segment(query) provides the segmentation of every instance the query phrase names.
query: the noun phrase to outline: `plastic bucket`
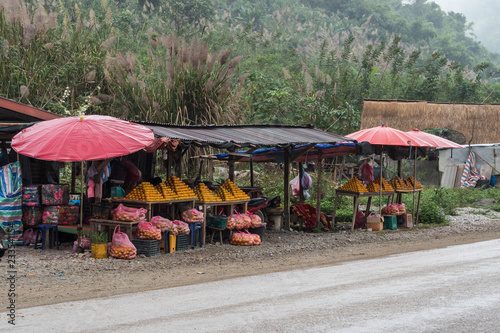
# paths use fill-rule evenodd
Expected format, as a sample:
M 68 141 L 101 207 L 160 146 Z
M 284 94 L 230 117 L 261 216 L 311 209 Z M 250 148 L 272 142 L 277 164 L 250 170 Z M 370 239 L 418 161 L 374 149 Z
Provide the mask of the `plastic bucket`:
M 270 230 L 280 230 L 281 228 L 282 215 L 281 214 L 279 215 L 268 215 L 268 217 L 267 228 Z
M 103 244 L 91 244 L 91 256 L 94 258 L 99 259 L 103 259 L 108 257 L 108 247 L 106 243 L 101 243 Z

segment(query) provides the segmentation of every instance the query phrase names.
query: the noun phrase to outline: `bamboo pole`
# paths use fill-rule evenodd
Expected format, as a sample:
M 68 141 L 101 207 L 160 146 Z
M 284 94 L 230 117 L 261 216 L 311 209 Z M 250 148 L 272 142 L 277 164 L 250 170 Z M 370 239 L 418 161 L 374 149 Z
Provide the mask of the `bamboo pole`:
M 317 193 L 316 214 L 316 226 L 318 230 L 321 230 L 320 224 L 321 206 L 321 191 L 322 171 L 323 167 L 322 166 L 322 149 L 318 149 L 318 161 L 317 180 L 317 184 L 318 182 L 317 189 Z

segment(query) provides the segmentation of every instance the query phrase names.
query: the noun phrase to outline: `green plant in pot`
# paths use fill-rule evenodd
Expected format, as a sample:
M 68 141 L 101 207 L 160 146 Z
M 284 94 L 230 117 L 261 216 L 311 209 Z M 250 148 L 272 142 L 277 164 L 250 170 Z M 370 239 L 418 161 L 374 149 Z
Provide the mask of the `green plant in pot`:
M 92 234 L 91 239 L 91 254 L 93 258 L 101 259 L 103 258 L 107 258 L 108 256 L 107 241 L 108 243 L 108 236 L 107 232 L 101 231 L 97 231 Z

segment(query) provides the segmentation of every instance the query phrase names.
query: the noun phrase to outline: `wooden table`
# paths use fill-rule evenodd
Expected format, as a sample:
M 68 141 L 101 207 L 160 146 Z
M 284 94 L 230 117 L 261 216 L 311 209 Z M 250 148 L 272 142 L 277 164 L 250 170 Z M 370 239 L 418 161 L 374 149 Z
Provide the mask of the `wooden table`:
M 413 222 L 415 226 L 418 222 L 419 208 L 420 204 L 421 194 L 423 189 L 422 188 L 420 189 L 415 189 L 415 192 L 413 189 L 409 190 L 397 190 L 395 191 L 396 195 L 396 203 L 401 204 L 402 202 L 402 196 L 403 194 L 414 193 L 412 192 L 418 193 L 417 206 L 415 212 L 413 212 L 414 217 L 415 215 L 415 219 Z
M 248 199 L 245 200 L 229 201 L 202 202 L 198 202 L 200 203 L 198 204 L 202 206 L 203 217 L 202 230 L 202 235 L 203 245 L 205 245 L 206 231 L 206 225 L 207 207 L 229 206 L 229 210 L 226 210 L 226 212 L 227 216 L 231 215 L 236 205 L 243 205 L 243 212 L 246 213 L 248 206 Z
M 353 201 L 353 212 L 352 225 L 351 229 L 353 232 L 354 228 L 356 215 L 359 209 L 359 197 L 368 197 L 367 208 L 366 206 L 365 216 L 369 214 L 371 203 L 372 197 L 383 196 L 388 196 L 388 199 L 387 203 L 388 205 L 392 202 L 395 192 L 391 191 L 392 192 L 356 192 L 340 190 L 336 190 L 334 207 L 332 220 L 336 225 L 335 219 L 337 206 L 338 202 L 338 198 L 340 195 L 347 196 L 352 196 L 354 200 Z
M 131 241 L 132 237 L 132 232 L 134 227 L 138 225 L 139 222 L 130 222 L 110 220 L 96 219 L 90 219 L 90 226 L 89 237 L 92 241 L 92 234 L 97 231 L 101 231 L 101 227 L 110 227 L 113 231 L 108 231 L 108 238 L 109 240 L 112 236 L 114 229 L 117 225 L 120 225 L 120 231 L 125 232 L 128 236 Z
M 153 210 L 154 206 L 166 205 L 173 206 L 180 203 L 190 203 L 191 208 L 195 208 L 196 203 L 198 200 L 198 198 L 193 198 L 189 199 L 183 199 L 164 201 L 146 201 L 127 199 L 112 199 L 112 203 L 116 205 L 120 203 L 124 204 L 125 206 L 145 208 L 148 211 L 146 217 L 146 221 L 150 221 L 153 216 Z M 176 210 L 172 209 L 171 214 L 171 220 L 175 219 L 175 211 Z

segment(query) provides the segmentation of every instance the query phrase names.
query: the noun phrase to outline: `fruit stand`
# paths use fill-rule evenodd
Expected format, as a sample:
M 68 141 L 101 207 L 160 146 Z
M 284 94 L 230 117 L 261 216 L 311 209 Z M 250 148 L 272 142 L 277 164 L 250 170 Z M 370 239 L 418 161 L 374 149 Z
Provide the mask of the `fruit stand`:
M 353 197 L 353 214 L 351 230 L 353 231 L 354 229 L 356 215 L 359 210 L 359 197 L 368 197 L 368 200 L 365 215 L 368 215 L 371 205 L 372 198 L 378 196 L 388 196 L 388 204 L 393 200 L 395 192 L 391 185 L 386 180 L 382 178 L 382 191 L 380 191 L 380 175 L 366 187 L 361 182 L 356 176 L 350 180 L 341 187 L 336 190 L 335 200 L 332 220 L 335 224 L 335 218 L 339 195 L 348 196 Z

